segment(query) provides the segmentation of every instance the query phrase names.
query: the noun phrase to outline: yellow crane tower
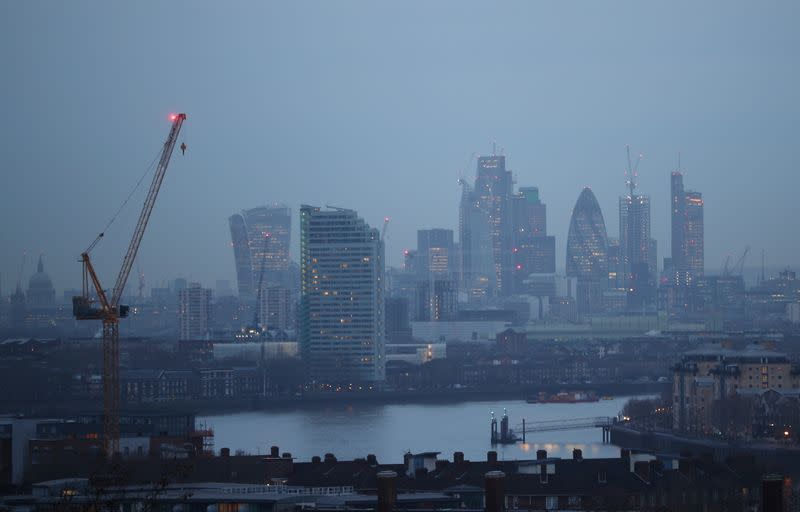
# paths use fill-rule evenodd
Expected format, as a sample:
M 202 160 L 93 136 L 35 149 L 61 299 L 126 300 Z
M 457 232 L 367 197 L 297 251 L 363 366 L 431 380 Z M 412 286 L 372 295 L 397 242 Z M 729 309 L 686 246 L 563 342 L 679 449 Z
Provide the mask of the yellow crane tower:
M 119 373 L 119 319 L 128 316 L 129 306 L 119 304 L 121 298 L 168 166 L 186 114 L 171 114 L 170 119 L 172 123 L 169 135 L 164 144 L 156 170 L 127 251 L 124 257 L 116 282 L 109 299 L 97 276 L 90 259 L 90 253 L 104 235 L 102 232 L 81 255 L 80 260 L 83 266 L 82 295 L 73 297 L 73 315 L 78 320 L 101 320 L 103 327 L 102 349 L 103 355 L 104 449 L 107 457 L 111 457 L 119 451 L 119 416 L 120 396 Z M 89 280 L 98 298 L 93 299 L 90 293 Z

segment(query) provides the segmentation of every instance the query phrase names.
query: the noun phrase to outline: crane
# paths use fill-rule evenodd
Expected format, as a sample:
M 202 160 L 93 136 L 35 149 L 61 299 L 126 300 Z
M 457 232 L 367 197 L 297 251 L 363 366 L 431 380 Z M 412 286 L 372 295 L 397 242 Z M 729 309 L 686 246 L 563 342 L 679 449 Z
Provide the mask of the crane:
M 271 233 L 266 233 L 264 236 L 264 249 L 262 254 L 262 258 L 257 289 L 257 294 L 254 312 L 254 317 L 252 327 L 249 329 L 254 332 L 262 333 L 262 328 L 261 326 L 264 320 L 261 316 L 261 306 L 262 296 L 263 280 L 266 266 L 267 254 L 271 237 Z
M 384 217 L 384 221 L 381 233 L 381 241 L 385 241 L 385 238 L 389 222 L 390 222 L 390 219 L 388 216 Z
M 626 173 L 626 184 L 630 190 L 630 196 L 633 197 L 636 186 L 636 179 L 638 176 L 638 168 L 640 163 L 643 158 L 643 154 L 639 154 L 635 164 L 632 164 L 630 153 L 630 146 L 626 145 L 627 164 Z
M 78 320 L 102 320 L 103 330 L 102 350 L 103 354 L 103 391 L 104 411 L 103 420 L 105 456 L 111 457 L 119 451 L 119 406 L 120 400 L 119 377 L 119 319 L 128 316 L 129 306 L 119 304 L 161 186 L 186 114 L 171 114 L 171 130 L 165 142 L 147 195 L 114 286 L 109 297 L 101 284 L 90 259 L 90 252 L 105 235 L 101 232 L 80 257 L 83 270 L 83 280 L 82 295 L 73 297 L 73 315 Z M 97 296 L 94 300 L 90 295 L 89 282 L 90 280 Z

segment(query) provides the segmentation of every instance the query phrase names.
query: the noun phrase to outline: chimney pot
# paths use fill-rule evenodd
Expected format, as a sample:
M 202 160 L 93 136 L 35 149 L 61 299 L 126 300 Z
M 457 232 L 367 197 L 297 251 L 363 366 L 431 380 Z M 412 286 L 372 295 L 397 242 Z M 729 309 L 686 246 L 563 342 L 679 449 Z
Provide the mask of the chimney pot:
M 485 512 L 503 512 L 505 508 L 504 505 L 505 498 L 504 493 L 504 484 L 505 474 L 501 471 L 491 471 L 485 474 Z
M 377 473 L 378 487 L 378 512 L 392 512 L 396 501 L 396 485 L 397 473 L 393 471 L 382 471 Z

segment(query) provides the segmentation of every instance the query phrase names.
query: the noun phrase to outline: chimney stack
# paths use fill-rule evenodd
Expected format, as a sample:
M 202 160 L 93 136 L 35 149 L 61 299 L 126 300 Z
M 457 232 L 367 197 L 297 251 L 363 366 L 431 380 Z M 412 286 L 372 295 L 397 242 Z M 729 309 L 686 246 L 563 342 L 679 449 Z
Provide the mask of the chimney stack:
M 573 449 L 573 460 L 578 461 L 583 459 L 582 454 L 582 450 L 577 448 Z
M 485 512 L 502 512 L 505 510 L 504 503 L 505 499 L 504 490 L 504 484 L 505 474 L 501 471 L 491 471 L 485 474 Z
M 783 512 L 783 479 L 781 475 L 773 474 L 769 474 L 762 477 L 762 505 L 761 510 L 764 512 Z
M 464 453 L 460 451 L 456 451 L 458 452 L 454 452 L 453 460 L 455 464 L 463 464 L 465 460 L 464 455 Z
M 273 446 L 271 447 L 270 456 L 274 458 L 278 458 L 279 456 L 279 447 L 277 446 Z
M 397 473 L 393 471 L 382 471 L 377 473 L 378 487 L 378 512 L 392 512 L 396 501 L 396 494 L 397 496 L 396 485 Z
M 496 464 L 498 461 L 498 456 L 497 452 L 492 450 L 487 452 L 487 462 L 491 464 Z
M 547 459 L 547 451 L 542 449 L 538 450 L 537 449 L 536 456 L 537 460 L 543 460 Z

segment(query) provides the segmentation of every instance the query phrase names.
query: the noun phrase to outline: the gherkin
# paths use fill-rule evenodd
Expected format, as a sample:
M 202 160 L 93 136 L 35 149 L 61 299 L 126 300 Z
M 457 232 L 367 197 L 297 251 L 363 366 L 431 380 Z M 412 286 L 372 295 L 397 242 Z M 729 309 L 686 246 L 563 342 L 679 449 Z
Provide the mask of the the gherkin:
M 573 210 L 568 234 L 566 256 L 566 273 L 583 281 L 594 281 L 601 283 L 608 279 L 608 242 L 606 229 L 603 216 L 598 201 L 590 188 L 586 187 L 581 193 Z

